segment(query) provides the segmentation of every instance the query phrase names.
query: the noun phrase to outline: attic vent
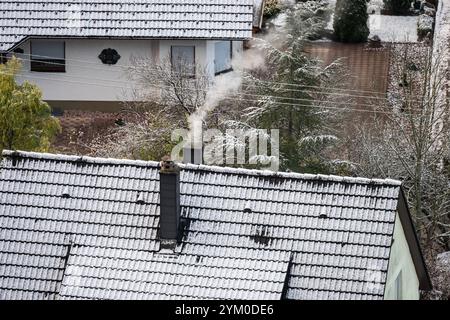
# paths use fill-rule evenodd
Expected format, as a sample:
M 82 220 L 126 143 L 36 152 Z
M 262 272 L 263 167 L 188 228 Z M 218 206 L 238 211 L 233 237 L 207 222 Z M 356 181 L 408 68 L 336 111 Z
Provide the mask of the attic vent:
M 114 65 L 118 62 L 121 57 L 115 49 L 108 48 L 103 50 L 98 57 L 102 62 L 104 64 L 110 65 Z
M 68 187 L 67 187 L 65 188 L 64 189 L 62 193 L 61 192 L 61 197 L 64 198 L 69 198 L 71 197 Z
M 322 219 L 328 218 L 328 215 L 324 213 L 323 213 L 319 215 L 319 218 Z
M 243 212 L 246 213 L 252 213 L 251 203 L 249 202 L 248 201 L 245 205 Z
M 137 199 L 136 198 L 136 203 L 141 205 L 145 204 L 145 198 L 144 193 L 140 192 L 142 193 L 139 193 Z

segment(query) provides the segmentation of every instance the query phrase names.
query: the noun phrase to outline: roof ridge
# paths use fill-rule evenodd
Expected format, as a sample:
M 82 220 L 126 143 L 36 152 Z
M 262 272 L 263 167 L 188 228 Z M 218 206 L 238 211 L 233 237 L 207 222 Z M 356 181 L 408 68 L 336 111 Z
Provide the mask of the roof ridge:
M 337 182 L 361 184 L 375 184 L 380 185 L 401 186 L 403 182 L 393 179 L 382 179 L 358 177 L 343 176 L 319 174 L 313 174 L 290 172 L 276 172 L 268 170 L 263 170 L 240 168 L 224 167 L 205 165 L 180 164 L 181 169 L 195 170 L 224 173 L 271 177 L 275 177 L 295 179 L 306 180 L 326 181 Z
M 262 177 L 275 177 L 292 179 L 307 180 L 323 181 L 347 183 L 360 184 L 370 184 L 396 186 L 401 186 L 402 182 L 398 180 L 388 179 L 373 179 L 361 177 L 354 177 L 331 175 L 298 173 L 292 172 L 276 172 L 268 170 L 261 170 L 240 168 L 224 167 L 206 165 L 180 164 L 179 165 L 181 169 L 230 174 L 237 174 Z M 152 161 L 134 160 L 96 157 L 67 155 L 57 154 L 20 151 L 3 150 L 2 157 L 12 157 L 31 158 L 45 160 L 49 160 L 83 162 L 97 164 L 127 165 L 131 166 L 152 167 L 158 167 L 160 162 Z
M 15 150 L 17 151 L 7 150 L 3 150 L 2 155 L 4 157 L 9 157 L 30 158 L 42 160 L 66 161 L 71 162 L 83 162 L 97 164 L 127 165 L 133 166 L 152 167 L 158 167 L 160 162 L 152 161 L 134 160 L 126 159 L 106 158 L 86 156 L 68 155 L 61 154 L 43 153 L 25 151 Z
M 81 1 L 53 0 L 49 1 L 35 0 L 1 0 L 0 5 L 0 11 L 4 11 L 0 21 L 4 21 L 3 26 L 8 32 L 0 34 L 0 52 L 9 52 L 13 50 L 29 38 L 37 37 L 52 38 L 103 38 L 150 39 L 174 39 L 246 40 L 252 38 L 253 15 L 253 1 L 249 0 L 144 0 L 117 0 L 111 1 L 101 0 Z M 67 13 L 74 13 L 77 21 L 83 21 L 78 28 L 71 28 L 67 25 L 63 25 L 59 22 L 67 19 Z M 142 17 L 149 23 L 141 27 L 137 33 L 132 26 L 137 27 L 135 18 Z M 95 25 L 84 20 L 86 16 L 98 21 Z M 184 17 L 186 22 L 180 24 L 178 17 Z M 107 13 L 112 19 L 102 19 Z M 18 24 L 13 22 L 17 19 L 24 22 Z M 83 17 L 78 18 L 79 13 L 83 13 Z M 42 23 L 36 21 L 42 19 Z

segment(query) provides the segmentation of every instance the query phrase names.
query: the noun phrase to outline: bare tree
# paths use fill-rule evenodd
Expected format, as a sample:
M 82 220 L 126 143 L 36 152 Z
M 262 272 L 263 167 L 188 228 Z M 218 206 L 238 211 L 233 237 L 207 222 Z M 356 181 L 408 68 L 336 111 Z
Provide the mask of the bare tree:
M 350 160 L 356 164 L 357 174 L 372 177 L 387 177 L 403 180 L 408 201 L 422 242 L 430 270 L 434 270 L 436 253 L 450 250 L 450 174 L 448 164 L 449 151 L 447 142 L 450 137 L 448 127 L 440 124 L 446 123 L 449 115 L 448 101 L 440 99 L 440 94 L 446 90 L 446 77 L 439 71 L 439 60 L 432 57 L 432 48 L 421 48 L 422 55 L 411 51 L 406 45 L 396 52 L 399 56 L 393 58 L 392 86 L 396 87 L 394 94 L 390 96 L 390 103 L 378 107 L 380 113 L 373 115 L 373 126 L 357 126 L 354 137 L 349 137 Z
M 157 112 L 153 111 L 135 111 L 135 108 L 133 112 L 126 114 L 115 127 L 93 139 L 86 147 L 90 152 L 88 153 L 94 156 L 148 160 L 159 160 L 164 156 L 169 154 L 174 144 L 171 140 L 171 132 L 178 127 L 178 123 L 173 121 L 172 117 L 167 117 L 164 111 Z
M 429 294 L 429 298 L 434 299 L 443 299 L 450 300 L 450 252 L 444 252 L 446 253 L 439 254 L 436 258 L 435 267 L 431 270 L 434 283 L 434 290 Z
M 155 62 L 152 58 L 144 57 L 133 57 L 132 64 L 128 71 L 130 79 L 138 85 L 134 92 L 134 100 L 144 102 L 155 105 L 176 117 L 184 116 L 187 117 L 197 111 L 205 102 L 206 95 L 211 82 L 206 67 L 199 65 L 193 65 L 184 60 L 176 61 L 176 67 L 173 66 L 171 60 L 166 57 L 159 62 Z
M 157 63 L 151 58 L 145 57 L 133 57 L 131 66 L 128 71 L 129 78 L 136 86 L 133 91 L 133 102 L 124 103 L 121 122 L 118 126 L 99 136 L 89 143 L 87 147 L 94 156 L 101 156 L 151 160 L 159 160 L 163 156 L 169 154 L 175 143 L 171 139 L 172 132 L 176 129 L 188 128 L 189 116 L 193 114 L 204 104 L 210 82 L 206 68 L 198 65 L 191 65 L 185 61 L 179 61 L 174 68 L 169 58 Z

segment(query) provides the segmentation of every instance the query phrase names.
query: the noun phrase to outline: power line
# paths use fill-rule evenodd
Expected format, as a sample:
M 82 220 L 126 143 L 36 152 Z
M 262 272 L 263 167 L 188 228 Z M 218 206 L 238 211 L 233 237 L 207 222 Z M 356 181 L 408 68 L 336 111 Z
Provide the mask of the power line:
M 65 58 L 50 56 L 39 55 L 28 53 L 14 53 L 18 58 L 22 60 L 28 61 L 39 60 L 34 58 L 39 58 L 53 60 L 60 60 L 78 62 L 84 64 L 88 64 L 96 66 L 99 68 L 99 64 L 98 63 L 86 60 L 75 59 Z M 124 69 L 134 68 L 137 66 L 135 65 L 117 64 L 113 67 Z M 49 62 L 45 62 L 49 64 L 60 65 L 65 65 L 65 63 Z M 373 79 L 373 75 L 372 77 L 352 76 L 355 77 L 369 79 Z M 352 66 L 364 65 L 366 64 L 358 64 L 352 63 Z M 190 76 L 195 76 L 193 75 L 199 76 L 196 74 L 184 74 Z M 20 56 L 27 56 L 32 58 L 23 58 Z M 157 69 L 150 66 L 146 66 L 152 69 Z M 377 91 L 366 91 L 372 93 Z M 152 58 L 143 58 L 149 60 Z M 203 76 L 206 77 L 208 76 Z
M 75 59 L 72 59 L 56 57 L 40 55 L 20 53 L 20 54 L 15 53 L 14 55 L 17 55 L 16 58 L 26 61 L 38 61 L 40 60 L 35 58 L 40 58 L 43 60 L 49 59 L 50 60 L 62 60 L 67 61 L 78 62 L 82 64 L 75 67 L 83 67 L 100 70 L 104 70 L 99 64 L 91 61 Z M 127 70 L 138 67 L 135 65 L 123 65 L 117 64 L 112 67 Z M 46 64 L 54 65 L 59 66 L 66 66 L 66 63 L 61 63 L 53 61 L 45 61 Z M 182 73 L 183 75 L 188 76 L 200 76 L 197 74 Z M 153 70 L 157 70 L 157 68 L 150 66 L 145 67 Z M 27 56 L 31 58 L 24 58 L 20 56 Z M 90 67 L 85 66 L 86 64 L 94 66 Z M 172 70 L 173 73 L 180 73 L 182 72 L 177 72 Z M 201 76 L 206 78 L 208 76 Z
M 352 92 L 374 94 L 381 95 L 379 94 L 384 94 L 378 91 L 363 90 L 357 89 L 352 89 L 333 87 L 325 87 L 309 85 L 296 84 L 279 82 L 263 80 L 258 80 L 259 83 L 279 84 L 281 85 L 293 87 L 302 88 L 321 89 L 338 91 L 345 92 Z M 89 67 L 82 65 L 78 67 L 101 70 L 105 70 L 97 65 L 99 64 L 89 61 L 85 60 L 71 59 L 63 59 L 66 61 L 70 61 L 79 62 L 85 64 L 91 64 L 97 67 Z M 43 58 L 50 59 L 58 59 L 58 57 L 45 56 L 41 55 L 25 54 L 17 54 L 26 56 Z M 113 67 L 121 68 L 126 70 L 139 67 L 135 65 L 116 65 Z M 192 76 L 208 78 L 208 76 L 201 75 L 195 74 L 183 73 L 172 70 L 171 73 L 179 73 L 186 76 Z M 350 75 L 350 77 L 357 79 L 372 79 L 375 77 L 363 77 L 355 75 L 354 76 Z M 359 98 L 380 99 L 386 99 L 381 97 L 377 97 L 359 96 Z M 46 62 L 47 64 L 54 65 L 66 65 L 65 63 L 51 62 Z M 151 70 L 157 70 L 159 69 L 148 65 L 144 67 Z M 32 59 L 18 58 L 25 61 L 32 61 L 36 59 Z M 415 95 L 413 95 L 419 97 L 421 96 Z
M 294 106 L 321 109 L 321 110 L 326 109 L 334 110 L 347 111 L 366 112 L 374 114 L 394 114 L 394 112 L 372 110 L 368 110 L 352 108 L 346 108 L 326 106 L 318 106 L 302 104 L 294 103 L 289 103 L 279 102 L 275 101 L 274 104 L 279 105 Z M 48 80 L 52 81 L 65 82 L 86 85 L 101 86 L 105 87 L 120 88 L 125 89 L 121 86 L 105 85 L 100 84 L 83 82 L 67 80 L 38 77 L 26 76 L 22 76 L 28 78 Z M 226 97 L 222 100 L 242 101 L 253 102 L 261 103 L 263 101 L 259 100 L 245 99 L 239 99 Z M 0 74 L 9 75 L 11 76 L 11 74 L 0 72 Z M 325 101 L 317 101 L 322 103 Z M 131 87 L 126 89 L 132 89 Z M 265 97 L 271 97 L 270 95 Z
M 366 104 L 355 102 L 351 102 L 345 101 L 341 102 L 337 101 L 323 100 L 307 98 L 303 98 L 289 97 L 269 95 L 240 92 L 239 95 L 246 96 L 259 97 L 265 99 L 272 98 L 285 100 L 298 101 L 309 102 L 326 103 L 343 104 L 351 106 L 360 107 L 365 107 L 372 108 L 375 106 L 371 104 Z M 92 83 L 69 80 L 65 80 L 50 78 L 39 77 L 35 77 L 27 75 L 19 75 L 19 77 L 25 77 L 35 79 L 39 79 L 53 81 L 60 81 L 73 83 L 85 85 L 91 85 L 96 86 L 116 88 L 132 90 L 136 88 L 130 87 L 97 83 Z M 104 81 L 109 81 L 108 79 L 94 78 L 90 77 L 74 76 L 64 76 L 67 78 L 78 79 L 82 79 Z M 167 88 L 171 89 L 174 87 L 160 84 L 158 85 L 151 85 L 151 87 L 158 89 L 162 89 Z M 198 88 L 197 91 L 209 92 L 209 89 L 204 89 Z M 129 84 L 129 82 L 119 81 L 121 80 L 117 80 L 113 82 L 116 82 Z M 321 92 L 309 91 L 312 93 L 317 93 L 322 94 Z M 187 91 L 194 91 L 192 88 Z M 297 92 L 305 92 L 299 90 Z
M 384 97 L 375 97 L 360 95 L 354 95 L 346 93 L 340 92 L 332 92 L 309 90 L 302 90 L 296 89 L 284 88 L 283 91 L 298 92 L 305 93 L 318 94 L 332 96 L 337 96 L 353 98 L 362 99 L 386 101 L 389 102 L 389 99 Z M 65 74 L 64 77 L 66 78 L 91 80 L 109 82 L 114 82 L 122 84 L 127 84 L 131 83 L 128 81 L 112 79 L 107 79 L 90 77 L 69 75 Z M 293 84 L 283 83 L 271 81 L 262 81 L 257 79 L 257 83 L 245 83 L 245 86 L 254 87 L 259 87 L 258 83 L 262 83 L 267 85 L 272 84 L 278 84 L 292 86 L 298 84 Z M 342 88 L 325 87 L 317 86 L 297 85 L 306 87 L 315 88 L 322 90 L 328 89 L 333 90 L 342 90 L 346 91 L 346 89 Z M 351 105 L 364 106 L 373 106 L 369 105 L 360 103 L 350 103 Z M 407 99 L 409 100 L 402 99 L 402 101 L 413 102 L 418 102 L 421 100 Z M 297 100 L 297 98 L 278 97 L 280 98 Z M 49 62 L 48 64 L 65 65 L 58 63 L 53 63 Z M 254 94 L 244 93 L 242 94 L 258 96 Z M 201 90 L 207 91 L 207 89 L 196 89 Z M 94 84 L 96 85 L 105 86 L 107 85 Z M 23 60 L 33 61 L 29 59 L 25 59 Z M 301 100 L 308 100 L 306 99 L 298 99 Z M 19 74 L 19 76 L 25 76 L 20 74 Z M 43 77 L 38 77 L 43 79 Z

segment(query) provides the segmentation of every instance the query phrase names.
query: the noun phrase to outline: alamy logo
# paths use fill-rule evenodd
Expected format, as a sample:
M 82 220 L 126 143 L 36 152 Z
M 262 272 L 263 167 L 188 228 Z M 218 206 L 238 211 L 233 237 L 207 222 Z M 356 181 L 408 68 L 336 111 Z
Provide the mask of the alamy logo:
M 199 132 L 192 132 L 188 130 L 179 129 L 172 132 L 172 141 L 179 143 L 172 149 L 171 158 L 176 161 L 182 161 L 188 159 L 190 163 L 201 163 L 209 165 L 244 165 L 246 164 L 256 166 L 260 169 L 265 169 L 278 172 L 280 163 L 279 146 L 279 130 L 253 129 L 249 130 L 237 129 L 230 129 L 223 132 L 217 129 L 211 129 Z

